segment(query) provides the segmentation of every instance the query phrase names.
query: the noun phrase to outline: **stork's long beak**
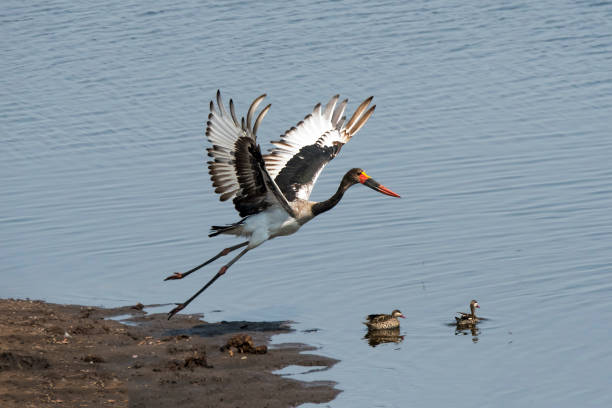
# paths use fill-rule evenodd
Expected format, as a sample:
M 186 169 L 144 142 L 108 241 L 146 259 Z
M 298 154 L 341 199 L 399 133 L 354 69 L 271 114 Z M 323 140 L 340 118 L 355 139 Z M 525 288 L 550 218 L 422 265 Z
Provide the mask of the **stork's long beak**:
M 401 196 L 382 185 L 377 182 L 369 176 L 364 172 L 359 173 L 359 182 L 368 187 L 374 190 L 387 195 L 395 197 L 399 197 Z

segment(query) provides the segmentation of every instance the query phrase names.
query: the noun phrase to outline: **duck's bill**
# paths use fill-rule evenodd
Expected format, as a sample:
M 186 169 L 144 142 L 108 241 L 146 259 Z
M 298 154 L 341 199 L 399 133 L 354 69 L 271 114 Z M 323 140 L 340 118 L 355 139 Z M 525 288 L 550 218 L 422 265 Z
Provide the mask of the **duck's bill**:
M 402 314 L 398 317 L 404 318 L 406 317 Z
M 400 195 L 399 195 L 391 190 L 380 184 L 368 176 L 368 177 L 364 179 L 361 183 L 370 188 L 381 193 L 394 197 L 396 197 L 400 198 Z

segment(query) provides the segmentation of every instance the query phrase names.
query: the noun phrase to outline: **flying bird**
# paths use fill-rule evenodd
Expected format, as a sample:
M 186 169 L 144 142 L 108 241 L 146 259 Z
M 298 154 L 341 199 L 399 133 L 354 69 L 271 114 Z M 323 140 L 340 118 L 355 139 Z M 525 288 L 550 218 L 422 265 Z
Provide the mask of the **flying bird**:
M 339 101 L 339 95 L 333 96 L 324 108 L 319 102 L 310 114 L 280 137 L 268 154 L 262 155 L 256 139 L 257 130 L 272 105 L 267 105 L 255 116 L 257 109 L 266 95 L 258 96 L 250 106 L 246 118 L 237 119 L 233 101 L 229 101 L 229 113 L 225 108 L 219 90 L 216 98 L 217 106 L 211 100 L 206 132 L 207 138 L 212 145 L 207 151 L 212 160 L 207 163 L 215 191 L 223 202 L 232 199 L 241 219 L 233 224 L 211 227 L 210 237 L 225 234 L 248 238 L 245 242 L 224 249 L 207 261 L 183 273 L 176 272 L 164 280 L 181 279 L 221 257 L 243 247 L 242 251 L 221 268 L 213 278 L 190 298 L 169 312 L 168 319 L 184 308 L 228 270 L 235 262 L 249 251 L 270 239 L 295 233 L 300 227 L 318 215 L 333 208 L 341 199 L 348 188 L 358 183 L 362 184 L 384 194 L 395 197 L 400 196 L 372 179 L 361 168 L 353 168 L 344 175 L 337 190 L 328 200 L 317 202 L 308 200 L 314 185 L 325 165 L 338 155 L 341 149 L 365 124 L 374 112 L 375 106 L 370 106 L 373 96 L 361 103 L 347 123 L 344 114 L 348 100 Z

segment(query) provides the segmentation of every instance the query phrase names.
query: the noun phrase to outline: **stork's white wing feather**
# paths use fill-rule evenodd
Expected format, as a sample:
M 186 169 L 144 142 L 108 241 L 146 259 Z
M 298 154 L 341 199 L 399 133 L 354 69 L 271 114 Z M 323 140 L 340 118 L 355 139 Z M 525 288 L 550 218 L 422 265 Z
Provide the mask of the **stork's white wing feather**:
M 337 155 L 344 144 L 350 140 L 353 135 L 357 133 L 373 113 L 375 105 L 367 109 L 373 97 L 365 100 L 357 109 L 346 126 L 344 114 L 346 107 L 347 99 L 338 104 L 339 95 L 335 95 L 323 109 L 319 103 L 315 106 L 312 113 L 306 116 L 303 120 L 283 134 L 280 140 L 272 142 L 275 147 L 264 157 L 267 170 L 289 202 L 297 198 L 307 200 L 318 177 L 325 165 Z

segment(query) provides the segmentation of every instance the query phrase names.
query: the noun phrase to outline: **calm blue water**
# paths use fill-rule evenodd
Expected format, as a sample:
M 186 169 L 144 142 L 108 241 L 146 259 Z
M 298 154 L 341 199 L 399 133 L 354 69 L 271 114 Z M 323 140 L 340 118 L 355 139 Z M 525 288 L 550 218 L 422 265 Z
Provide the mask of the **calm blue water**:
M 293 378 L 335 380 L 343 391 L 330 407 L 476 406 L 535 407 L 611 406 L 612 402 L 612 211 L 612 3 L 591 1 L 495 2 L 444 1 L 368 4 L 360 2 L 236 3 L 112 2 L 3 2 L 0 18 L 0 194 L 1 297 L 31 297 L 55 302 L 103 305 L 176 302 L 186 299 L 210 277 L 221 263 L 179 282 L 161 282 L 168 273 L 196 265 L 237 240 L 227 237 L 207 239 L 208 226 L 238 220 L 233 207 L 214 196 L 204 162 L 206 142 L 203 133 L 209 102 L 219 87 L 244 113 L 253 98 L 265 91 L 273 107 L 258 131 L 263 147 L 336 92 L 350 98 L 351 112 L 363 98 L 374 94 L 377 110 L 366 126 L 324 171 L 311 197 L 321 201 L 332 194 L 345 170 L 357 166 L 404 197 L 400 201 L 354 186 L 337 208 L 306 225 L 297 235 L 268 242 L 247 255 L 188 309 L 218 319 L 295 320 L 297 331 L 275 341 L 302 341 L 321 347 L 318 352 L 342 360 L 332 369 Z M 410 317 L 402 323 L 403 342 L 371 348 L 364 339 L 363 315 L 399 308 Z M 486 318 L 477 337 L 458 335 L 446 323 L 476 297 Z

